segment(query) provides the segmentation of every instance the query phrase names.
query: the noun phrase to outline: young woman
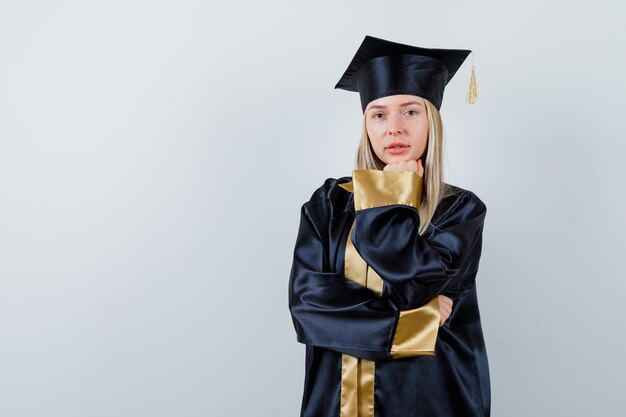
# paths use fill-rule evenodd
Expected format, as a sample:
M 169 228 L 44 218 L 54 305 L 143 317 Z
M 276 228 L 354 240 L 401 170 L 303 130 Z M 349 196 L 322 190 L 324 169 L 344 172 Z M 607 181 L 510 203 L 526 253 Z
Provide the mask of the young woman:
M 471 191 L 443 182 L 443 129 L 439 111 L 445 86 L 471 51 L 414 47 L 367 36 L 336 87 L 359 92 L 364 116 L 363 132 L 352 177 L 328 178 L 303 205 L 289 282 L 289 307 L 299 342 L 306 344 L 306 369 L 301 417 L 435 417 L 439 416 L 480 417 L 490 416 L 490 387 L 488 363 L 479 314 L 475 281 L 479 265 L 486 205 Z

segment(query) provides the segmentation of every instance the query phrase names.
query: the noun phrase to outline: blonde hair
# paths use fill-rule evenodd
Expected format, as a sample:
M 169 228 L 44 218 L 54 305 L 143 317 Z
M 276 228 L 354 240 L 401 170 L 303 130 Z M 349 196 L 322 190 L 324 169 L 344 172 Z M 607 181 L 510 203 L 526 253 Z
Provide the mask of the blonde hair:
M 453 189 L 444 180 L 443 158 L 444 154 L 444 134 L 443 125 L 440 113 L 430 101 L 424 99 L 429 125 L 423 180 L 419 212 L 420 224 L 418 232 L 421 236 L 429 226 L 438 204 L 445 197 L 453 193 Z M 364 112 L 363 129 L 360 142 L 358 146 L 355 164 L 355 169 L 372 169 L 383 170 L 386 164 L 378 158 L 372 148 L 366 128 L 366 117 Z M 421 161 L 424 162 L 424 156 Z

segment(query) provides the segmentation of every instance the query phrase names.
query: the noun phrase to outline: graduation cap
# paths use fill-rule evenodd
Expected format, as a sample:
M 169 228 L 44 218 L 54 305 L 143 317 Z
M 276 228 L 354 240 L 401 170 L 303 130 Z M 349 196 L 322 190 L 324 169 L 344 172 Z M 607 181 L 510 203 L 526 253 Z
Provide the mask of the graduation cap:
M 399 94 L 405 94 L 416 95 L 428 100 L 439 110 L 441 106 L 445 87 L 468 56 L 473 51 L 461 49 L 445 49 L 425 48 L 398 43 L 366 35 L 350 64 L 335 87 L 349 91 L 359 92 L 363 111 L 369 102 L 381 97 Z M 477 99 L 477 93 L 474 66 L 473 64 L 467 101 L 473 104 Z

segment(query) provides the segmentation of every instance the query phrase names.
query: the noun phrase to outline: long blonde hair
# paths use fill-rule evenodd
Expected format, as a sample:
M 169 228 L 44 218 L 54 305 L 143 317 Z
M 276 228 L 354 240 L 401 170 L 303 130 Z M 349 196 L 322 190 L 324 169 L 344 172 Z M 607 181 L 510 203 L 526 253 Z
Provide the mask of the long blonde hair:
M 444 182 L 443 158 L 444 154 L 444 134 L 443 125 L 440 113 L 430 101 L 424 99 L 429 123 L 428 138 L 419 212 L 420 224 L 418 232 L 421 236 L 429 226 L 440 200 L 453 192 L 452 188 Z M 374 169 L 383 170 L 386 164 L 376 156 L 372 148 L 366 128 L 366 116 L 364 112 L 362 136 L 357 151 L 355 169 Z

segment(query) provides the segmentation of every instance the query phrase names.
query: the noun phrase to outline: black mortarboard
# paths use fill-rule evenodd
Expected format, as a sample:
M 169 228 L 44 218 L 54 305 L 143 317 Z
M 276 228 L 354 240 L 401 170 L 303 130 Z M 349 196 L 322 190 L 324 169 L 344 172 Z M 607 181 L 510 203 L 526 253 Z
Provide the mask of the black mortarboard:
M 473 51 L 460 49 L 442 49 L 424 48 L 397 43 L 367 35 L 363 41 L 345 72 L 335 87 L 350 91 L 359 92 L 363 112 L 369 102 L 381 97 L 399 94 L 407 94 L 416 95 L 428 100 L 439 110 L 441 106 L 445 87 L 468 56 Z M 468 101 L 472 103 L 476 102 L 476 88 L 473 65 Z

